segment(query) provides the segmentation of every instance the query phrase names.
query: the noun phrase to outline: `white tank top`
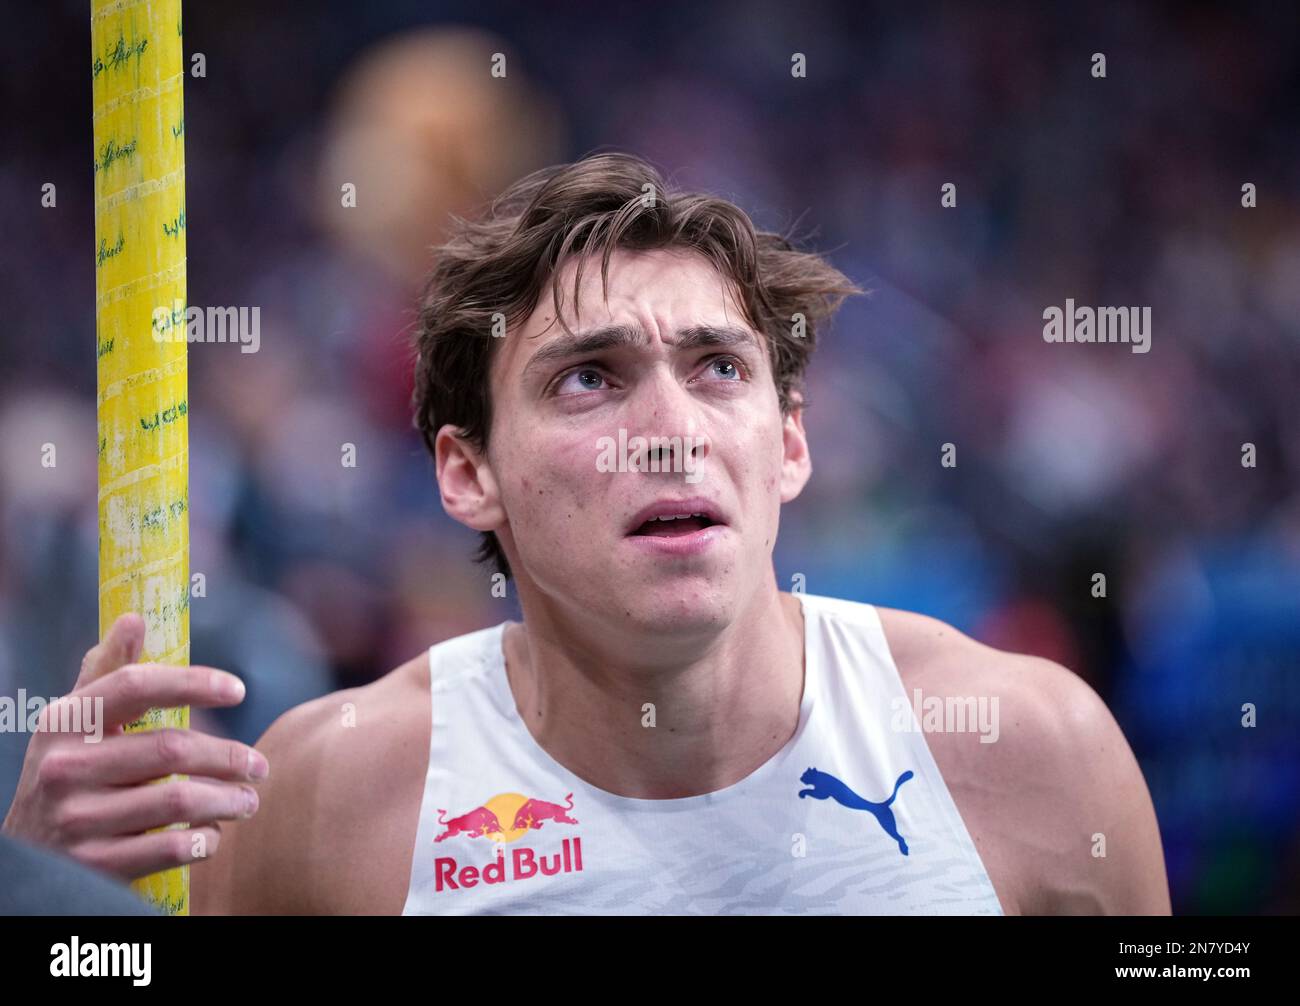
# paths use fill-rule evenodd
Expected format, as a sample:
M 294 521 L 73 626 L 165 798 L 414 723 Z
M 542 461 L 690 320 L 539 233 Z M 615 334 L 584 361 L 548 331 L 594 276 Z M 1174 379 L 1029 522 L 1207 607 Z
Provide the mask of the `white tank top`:
M 625 798 L 592 786 L 557 763 L 533 738 L 519 715 L 508 683 L 502 646 L 505 623 L 445 641 L 431 647 L 432 745 L 404 914 L 1003 914 L 996 893 L 924 738 L 887 645 L 878 614 L 872 605 L 800 593 L 805 623 L 805 679 L 797 730 L 785 746 L 743 780 L 716 792 L 678 799 Z M 891 729 L 903 705 L 912 730 Z

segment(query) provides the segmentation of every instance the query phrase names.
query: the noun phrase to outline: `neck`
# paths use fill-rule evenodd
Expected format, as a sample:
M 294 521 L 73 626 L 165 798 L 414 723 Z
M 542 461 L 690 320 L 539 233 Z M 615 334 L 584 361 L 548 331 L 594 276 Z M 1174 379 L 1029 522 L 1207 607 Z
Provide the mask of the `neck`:
M 780 750 L 792 736 L 798 724 L 804 677 L 804 626 L 798 598 L 778 591 L 772 575 L 728 623 L 707 634 L 681 639 L 661 632 L 641 639 L 610 631 L 588 615 L 523 600 L 524 623 L 508 625 L 504 645 L 508 678 L 519 714 L 538 744 L 556 761 L 596 787 L 621 796 L 649 799 L 679 798 L 717 791 L 739 782 Z

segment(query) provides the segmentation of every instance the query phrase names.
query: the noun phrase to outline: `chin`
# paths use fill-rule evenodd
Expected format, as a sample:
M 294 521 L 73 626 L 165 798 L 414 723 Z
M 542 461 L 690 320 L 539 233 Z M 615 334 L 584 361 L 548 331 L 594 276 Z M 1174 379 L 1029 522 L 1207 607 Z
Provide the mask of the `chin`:
M 734 601 L 716 580 L 684 578 L 675 582 L 667 578 L 657 584 L 639 584 L 623 595 L 624 601 L 615 611 L 615 617 L 629 613 L 631 623 L 642 630 L 667 632 L 679 637 L 690 634 L 692 630 L 711 631 L 729 622 L 733 615 Z M 617 597 L 623 592 L 611 591 L 610 598 Z

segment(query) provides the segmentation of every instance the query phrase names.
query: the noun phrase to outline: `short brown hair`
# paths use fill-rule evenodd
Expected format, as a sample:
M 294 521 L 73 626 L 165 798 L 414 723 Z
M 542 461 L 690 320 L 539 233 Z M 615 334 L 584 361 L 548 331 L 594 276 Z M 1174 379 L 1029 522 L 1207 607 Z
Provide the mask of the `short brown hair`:
M 817 324 L 831 316 L 846 296 L 862 291 L 820 256 L 796 250 L 789 237 L 757 230 L 744 210 L 723 198 L 679 190 L 643 159 L 624 153 L 601 153 L 531 173 L 500 194 L 478 219 L 452 218 L 449 239 L 441 246 L 422 298 L 415 337 L 417 355 L 413 401 L 417 426 L 431 454 L 440 427 L 450 422 L 477 451 L 486 450 L 491 422 L 489 368 L 493 350 L 493 315 L 500 313 L 510 327 L 530 316 L 548 282 L 562 326 L 558 269 L 571 256 L 601 255 L 602 288 L 607 289 L 609 261 L 615 249 L 642 250 L 679 248 L 700 253 L 733 282 L 750 325 L 766 339 L 782 412 L 804 402 L 802 378 L 815 344 Z M 512 573 L 496 535 L 486 531 L 474 559 L 491 562 L 508 578 Z M 581 261 L 574 285 L 575 301 L 581 277 Z M 796 333 L 797 314 L 803 317 L 802 330 Z

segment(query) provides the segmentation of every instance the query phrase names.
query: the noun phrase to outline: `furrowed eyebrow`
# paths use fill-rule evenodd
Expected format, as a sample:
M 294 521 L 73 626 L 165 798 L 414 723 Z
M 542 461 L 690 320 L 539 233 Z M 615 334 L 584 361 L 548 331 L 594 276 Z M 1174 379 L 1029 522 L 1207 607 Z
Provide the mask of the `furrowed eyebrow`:
M 563 336 L 545 345 L 534 354 L 524 368 L 523 376 L 527 377 L 533 371 L 564 360 L 614 348 L 644 346 L 649 342 L 641 330 L 632 326 L 614 325 Z M 735 326 L 697 325 L 678 330 L 672 347 L 686 351 L 707 347 L 741 347 L 761 348 L 755 335 L 749 330 Z
M 705 347 L 731 347 L 736 348 L 745 345 L 755 348 L 761 348 L 755 334 L 747 329 L 726 325 L 720 326 L 704 325 L 689 327 L 678 331 L 675 346 L 679 349 L 687 350 Z

